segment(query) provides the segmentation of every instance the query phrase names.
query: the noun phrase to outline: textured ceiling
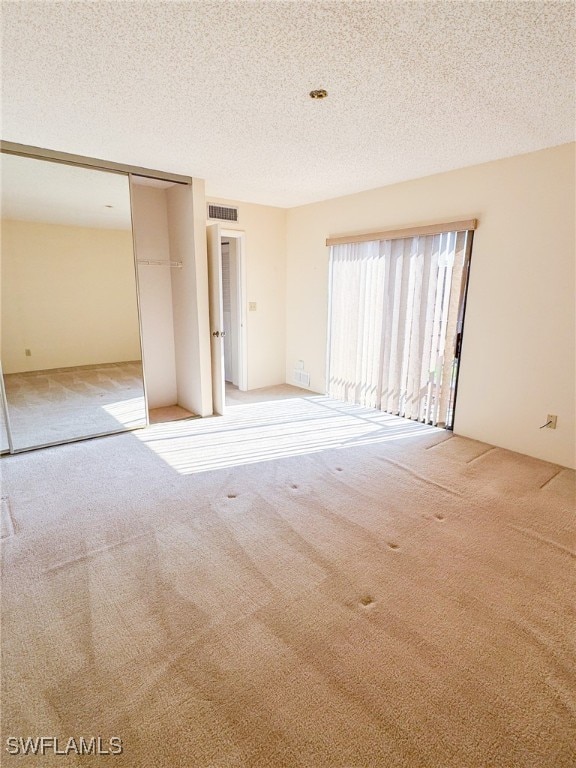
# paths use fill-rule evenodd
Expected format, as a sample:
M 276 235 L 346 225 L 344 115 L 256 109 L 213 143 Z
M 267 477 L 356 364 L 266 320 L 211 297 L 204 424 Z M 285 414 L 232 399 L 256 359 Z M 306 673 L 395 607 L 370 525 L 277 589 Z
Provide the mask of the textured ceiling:
M 3 139 L 205 178 L 209 195 L 282 206 L 292 206 L 564 143 L 574 139 L 574 2 L 362 2 L 318 1 L 192 2 L 66 2 L 3 0 Z M 308 92 L 323 87 L 330 93 L 325 101 L 311 101 Z

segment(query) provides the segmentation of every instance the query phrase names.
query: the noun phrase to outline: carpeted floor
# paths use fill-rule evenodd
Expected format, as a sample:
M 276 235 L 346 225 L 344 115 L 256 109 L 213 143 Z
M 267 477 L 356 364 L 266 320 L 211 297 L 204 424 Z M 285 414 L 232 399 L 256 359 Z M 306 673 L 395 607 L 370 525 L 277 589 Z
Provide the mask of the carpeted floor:
M 288 384 L 284 384 L 245 391 L 241 391 L 238 387 L 226 381 L 225 390 L 225 402 L 227 407 L 232 406 L 251 403 L 259 403 L 277 400 L 292 399 L 296 397 L 304 398 L 314 393 L 308 390 Z
M 251 454 L 249 461 L 233 467 L 248 404 L 220 419 L 192 420 L 176 426 L 158 425 L 147 430 L 1 459 L 10 524 L 2 544 L 3 738 L 39 736 L 122 738 L 123 753 L 112 757 L 10 756 L 2 743 L 3 766 L 107 765 L 142 768 L 563 768 L 575 765 L 574 614 L 574 472 L 438 430 L 405 430 L 362 409 L 343 415 L 332 402 L 334 437 L 329 438 L 328 402 L 292 399 L 297 432 L 301 415 L 321 439 L 312 445 L 304 433 L 300 454 L 294 441 L 272 462 Z M 212 472 L 200 456 L 183 458 L 197 441 L 213 440 L 216 424 L 226 463 Z M 278 429 L 290 409 L 285 401 L 255 406 L 267 429 Z M 257 444 L 254 433 L 245 445 L 248 452 Z M 352 419 L 363 424 L 353 436 Z
M 4 377 L 10 422 L 14 445 L 18 449 L 73 439 L 87 435 L 103 434 L 146 424 L 145 404 L 142 377 L 142 366 L 140 361 L 123 362 L 7 374 Z M 7 448 L 7 439 L 2 437 L 2 447 Z

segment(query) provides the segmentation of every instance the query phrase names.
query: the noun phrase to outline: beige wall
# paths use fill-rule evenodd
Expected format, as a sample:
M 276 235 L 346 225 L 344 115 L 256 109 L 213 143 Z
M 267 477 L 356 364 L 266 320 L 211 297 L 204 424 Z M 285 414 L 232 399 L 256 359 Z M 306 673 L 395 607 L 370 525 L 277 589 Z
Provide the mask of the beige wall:
M 212 397 L 207 249 L 205 221 L 206 209 L 204 180 L 194 178 L 191 186 L 176 184 L 166 190 L 169 238 L 171 259 L 182 263 L 182 268 L 171 270 L 174 324 L 175 358 L 178 404 L 195 414 L 205 416 L 213 414 Z
M 177 398 L 171 276 L 170 266 L 146 265 L 138 264 L 138 274 L 142 328 L 142 341 L 148 405 L 150 409 L 176 404 Z M 135 184 L 132 188 L 131 196 L 137 257 L 139 261 L 170 261 L 170 256 L 166 193 L 164 189 Z
M 3 220 L 2 226 L 2 362 L 6 373 L 140 359 L 140 348 L 132 240 L 131 231 L 86 228 L 31 222 Z M 25 349 L 30 349 L 32 356 L 25 356 Z
M 246 285 L 247 291 L 246 302 L 256 302 L 256 311 L 247 311 L 247 351 L 248 389 L 252 389 L 284 383 L 285 379 L 285 346 L 286 330 L 285 319 L 286 297 L 285 283 L 286 277 L 286 210 L 278 208 L 208 197 L 208 202 L 233 205 L 239 207 L 239 221 L 235 223 L 222 222 L 222 228 L 245 233 Z
M 327 315 L 328 253 L 325 243 L 326 236 L 472 217 L 480 219 L 474 242 L 455 427 L 456 433 L 567 466 L 575 465 L 575 321 L 574 298 L 575 276 L 575 144 L 571 144 L 288 210 L 287 217 L 287 340 L 286 375 L 288 382 L 299 359 L 311 373 L 311 388 L 324 392 Z M 549 413 L 558 414 L 558 430 L 539 429 Z

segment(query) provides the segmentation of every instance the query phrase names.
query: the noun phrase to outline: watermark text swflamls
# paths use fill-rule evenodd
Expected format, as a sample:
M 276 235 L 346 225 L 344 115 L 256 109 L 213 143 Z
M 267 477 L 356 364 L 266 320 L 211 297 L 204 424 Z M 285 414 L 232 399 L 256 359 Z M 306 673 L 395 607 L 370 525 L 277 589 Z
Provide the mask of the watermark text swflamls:
M 93 755 L 97 756 L 108 755 L 117 755 L 123 752 L 122 738 L 114 736 L 106 739 L 100 736 L 60 738 L 56 736 L 38 736 L 16 737 L 11 736 L 6 739 L 6 751 L 11 755 L 39 755 L 44 756 L 48 754 L 63 755 Z

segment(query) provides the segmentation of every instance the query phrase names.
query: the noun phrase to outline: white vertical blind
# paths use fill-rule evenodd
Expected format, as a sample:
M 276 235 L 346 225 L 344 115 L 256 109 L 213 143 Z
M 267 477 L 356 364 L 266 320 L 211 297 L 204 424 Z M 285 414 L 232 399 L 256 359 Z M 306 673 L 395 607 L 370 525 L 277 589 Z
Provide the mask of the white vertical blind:
M 340 244 L 330 247 L 330 307 L 328 357 L 328 392 L 333 397 L 432 424 L 445 424 L 450 401 L 449 392 L 453 384 L 453 341 L 456 330 L 457 306 L 465 249 L 466 232 L 445 232 L 440 234 L 399 239 Z

